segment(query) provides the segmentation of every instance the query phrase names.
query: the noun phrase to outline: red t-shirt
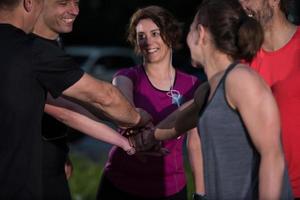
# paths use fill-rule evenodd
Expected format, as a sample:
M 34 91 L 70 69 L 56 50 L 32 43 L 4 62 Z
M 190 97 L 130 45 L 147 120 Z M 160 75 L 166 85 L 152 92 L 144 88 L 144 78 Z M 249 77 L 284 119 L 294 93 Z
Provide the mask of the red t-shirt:
M 293 190 L 294 196 L 300 198 L 300 27 L 298 27 L 297 31 L 286 45 L 276 51 L 270 52 L 261 49 L 251 64 L 252 68 L 256 70 L 265 80 L 269 86 L 270 86 L 275 97 L 280 110 L 282 130 L 282 135 L 283 145 L 288 167 L 289 175 Z

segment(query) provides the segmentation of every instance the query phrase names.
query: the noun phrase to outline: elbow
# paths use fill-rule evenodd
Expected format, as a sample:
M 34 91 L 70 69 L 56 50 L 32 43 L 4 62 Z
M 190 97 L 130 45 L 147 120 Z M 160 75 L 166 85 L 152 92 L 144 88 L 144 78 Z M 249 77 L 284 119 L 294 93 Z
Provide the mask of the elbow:
M 112 107 L 113 106 L 116 99 L 117 98 L 118 98 L 116 94 L 116 88 L 110 84 L 107 84 L 106 87 L 103 87 L 103 90 L 96 92 L 91 95 L 89 99 L 90 99 L 90 103 L 97 104 L 101 106 L 104 109 L 108 107 Z
M 285 158 L 283 153 L 282 150 L 281 150 L 277 149 L 279 150 L 269 151 L 271 152 L 261 154 L 261 163 L 267 164 L 268 166 L 277 167 L 275 168 L 283 173 L 285 166 Z

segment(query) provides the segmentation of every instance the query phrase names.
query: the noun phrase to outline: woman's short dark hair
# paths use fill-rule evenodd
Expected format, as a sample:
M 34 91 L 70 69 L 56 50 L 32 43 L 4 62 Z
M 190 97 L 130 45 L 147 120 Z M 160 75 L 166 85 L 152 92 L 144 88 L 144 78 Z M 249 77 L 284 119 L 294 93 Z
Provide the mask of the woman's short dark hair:
M 234 59 L 243 59 L 247 61 L 251 61 L 261 46 L 263 41 L 263 30 L 260 24 L 255 19 L 248 17 L 239 2 L 235 0 L 204 0 L 198 9 L 197 13 L 195 17 L 195 22 L 202 25 L 207 28 L 210 32 L 214 43 L 216 48 L 222 52 L 228 54 Z
M 128 41 L 134 46 L 135 50 L 138 54 L 139 48 L 137 42 L 137 38 L 136 27 L 140 20 L 145 19 L 149 19 L 153 21 L 158 27 L 160 30 L 161 36 L 163 40 L 168 46 L 176 49 L 180 47 L 180 41 L 182 34 L 181 23 L 179 23 L 171 13 L 165 9 L 161 7 L 157 6 L 150 6 L 142 8 L 139 9 L 132 15 L 128 29 Z

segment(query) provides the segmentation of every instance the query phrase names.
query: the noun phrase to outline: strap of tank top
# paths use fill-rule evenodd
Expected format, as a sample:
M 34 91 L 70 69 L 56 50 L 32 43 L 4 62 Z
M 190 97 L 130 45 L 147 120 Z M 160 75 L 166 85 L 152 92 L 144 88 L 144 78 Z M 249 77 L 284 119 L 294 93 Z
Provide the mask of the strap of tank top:
M 226 78 L 229 72 L 238 64 L 239 64 L 239 61 L 233 61 L 235 62 L 231 63 L 224 73 L 223 77 L 221 79 L 220 83 L 224 81 Z

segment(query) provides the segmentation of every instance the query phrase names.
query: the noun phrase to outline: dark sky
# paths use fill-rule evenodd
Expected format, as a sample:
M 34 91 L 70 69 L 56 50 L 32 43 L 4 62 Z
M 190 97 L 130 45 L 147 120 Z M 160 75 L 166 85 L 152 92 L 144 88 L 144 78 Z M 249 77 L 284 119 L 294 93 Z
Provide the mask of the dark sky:
M 74 29 L 72 33 L 63 36 L 66 45 L 71 44 L 81 44 L 104 45 L 127 45 L 125 32 L 131 15 L 135 12 L 136 9 L 148 5 L 160 5 L 172 12 L 178 20 L 185 24 L 184 28 L 187 29 L 192 18 L 200 1 L 201 0 L 81 0 L 80 5 L 80 13 L 74 25 Z
M 173 63 L 175 67 L 184 68 L 186 72 L 195 73 L 199 73 L 199 71 L 190 66 L 190 55 L 185 40 L 188 29 L 200 1 L 202 0 L 80 0 L 80 13 L 75 22 L 73 32 L 63 35 L 64 44 L 67 46 L 80 44 L 84 45 L 103 46 L 110 46 L 114 45 L 119 46 L 126 46 L 132 48 L 126 40 L 126 32 L 130 17 L 137 9 L 149 5 L 159 5 L 169 10 L 179 21 L 183 23 L 184 33 L 182 40 L 182 49 L 176 51 L 173 55 Z
M 173 13 L 178 20 L 184 23 L 184 30 L 186 32 L 199 4 L 200 4 L 201 0 L 80 0 L 80 13 L 74 25 L 74 29 L 72 33 L 63 36 L 66 45 L 71 44 L 80 44 L 103 45 L 128 45 L 125 32 L 131 15 L 139 8 L 149 5 L 159 5 L 167 9 Z M 291 0 L 290 12 L 294 15 L 293 19 L 300 23 L 300 0 Z
M 169 10 L 178 20 L 184 24 L 184 34 L 182 40 L 183 47 L 181 50 L 174 52 L 173 61 L 176 63 L 175 66 L 180 68 L 183 66 L 186 70 L 185 71 L 193 73 L 198 73 L 199 70 L 197 70 L 192 67 L 186 67 L 186 65 L 190 65 L 190 56 L 189 51 L 185 42 L 185 38 L 190 24 L 198 6 L 202 0 L 80 0 L 80 13 L 75 22 L 73 32 L 63 35 L 63 38 L 65 45 L 72 45 L 76 44 L 100 46 L 110 46 L 114 45 L 121 46 L 126 46 L 130 47 L 126 40 L 126 32 L 130 17 L 137 9 L 149 5 L 159 5 Z M 290 12 L 292 13 L 292 19 L 296 21 L 296 23 L 300 24 L 300 0 L 291 0 Z

